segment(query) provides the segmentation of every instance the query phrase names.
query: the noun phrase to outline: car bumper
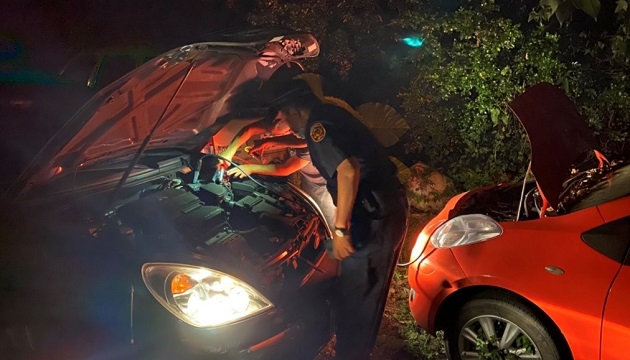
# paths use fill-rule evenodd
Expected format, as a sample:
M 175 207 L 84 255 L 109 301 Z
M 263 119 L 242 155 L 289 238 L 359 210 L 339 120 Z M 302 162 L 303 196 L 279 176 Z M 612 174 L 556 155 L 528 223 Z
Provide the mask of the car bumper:
M 287 304 L 234 324 L 211 329 L 197 328 L 179 320 L 156 301 L 148 291 L 136 290 L 132 317 L 128 306 L 124 309 L 109 309 L 110 316 L 93 317 L 88 321 L 50 319 L 36 323 L 26 320 L 22 323 L 15 322 L 11 325 L 1 326 L 0 353 L 14 359 L 46 359 L 50 358 L 79 359 L 263 359 L 302 358 L 291 354 L 316 354 L 331 337 L 330 304 L 321 296 L 285 298 Z M 116 314 L 125 311 L 124 324 Z
M 293 351 L 304 352 L 308 351 L 316 353 L 323 344 L 327 343 L 331 336 L 330 305 L 322 296 L 297 295 L 275 308 L 234 324 L 210 329 L 197 328 L 179 320 L 147 294 L 146 303 L 152 302 L 148 311 L 137 320 L 142 324 L 134 340 L 134 345 L 160 352 L 160 343 L 170 343 L 172 348 L 178 349 L 176 355 L 186 354 L 190 356 L 200 356 L 206 358 L 235 358 L 239 359 L 280 358 L 286 357 Z

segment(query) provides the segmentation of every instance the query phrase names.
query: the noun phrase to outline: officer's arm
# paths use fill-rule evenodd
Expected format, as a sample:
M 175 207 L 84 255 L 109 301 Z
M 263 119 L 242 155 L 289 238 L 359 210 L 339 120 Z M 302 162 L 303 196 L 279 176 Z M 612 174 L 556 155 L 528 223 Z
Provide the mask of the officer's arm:
M 351 216 L 358 188 L 360 175 L 360 168 L 358 163 L 353 156 L 342 161 L 337 168 L 337 210 L 335 222 L 335 227 L 344 228 L 349 228 Z
M 296 156 L 292 156 L 285 163 L 279 164 L 248 164 L 242 165 L 239 167 L 249 174 L 257 174 L 275 176 L 287 176 L 303 168 L 311 162 L 300 158 Z M 228 170 L 227 175 L 234 176 L 241 178 L 245 176 L 238 168 L 235 167 Z
M 253 146 L 250 150 L 250 154 L 258 153 L 262 157 L 263 152 L 272 147 L 279 149 L 290 148 L 306 148 L 307 146 L 306 141 L 295 136 L 291 134 L 287 135 L 281 136 L 276 136 L 269 138 L 263 139 L 259 141 L 255 141 Z
M 274 164 L 274 173 L 269 175 L 282 176 L 287 176 L 295 172 L 300 170 L 306 166 L 311 162 L 303 159 L 296 156 L 292 156 L 283 163 L 281 164 Z
M 227 158 L 231 160 L 236 153 L 238 149 L 250 139 L 254 136 L 264 134 L 267 130 L 262 123 L 259 121 L 244 127 L 235 137 L 230 144 L 226 149 L 222 151 L 220 155 Z
M 266 139 L 268 143 L 274 146 L 288 148 L 286 147 L 295 148 L 306 148 L 307 146 L 306 141 L 295 136 L 291 134 L 287 135 L 279 136 Z

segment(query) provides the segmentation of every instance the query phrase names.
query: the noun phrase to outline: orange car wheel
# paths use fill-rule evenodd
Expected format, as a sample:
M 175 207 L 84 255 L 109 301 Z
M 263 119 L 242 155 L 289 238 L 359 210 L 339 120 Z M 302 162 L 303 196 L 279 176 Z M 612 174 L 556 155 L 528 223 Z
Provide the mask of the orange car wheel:
M 448 327 L 445 334 L 447 352 L 450 360 L 485 359 L 531 359 L 560 360 L 560 354 L 552 336 L 545 326 L 529 309 L 510 297 L 493 296 L 488 293 L 489 297 L 477 298 L 466 303 L 462 306 L 454 320 Z

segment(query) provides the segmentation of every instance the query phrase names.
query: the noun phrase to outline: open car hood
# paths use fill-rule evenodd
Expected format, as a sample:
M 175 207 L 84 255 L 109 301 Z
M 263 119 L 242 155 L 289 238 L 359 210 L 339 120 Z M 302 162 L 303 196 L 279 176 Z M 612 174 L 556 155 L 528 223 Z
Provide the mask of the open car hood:
M 265 100 L 260 91 L 262 85 L 283 65 L 301 58 L 318 56 L 319 44 L 311 34 L 274 29 L 254 29 L 228 34 L 216 42 L 197 43 L 180 47 L 167 52 L 146 63 L 100 91 L 76 113 L 39 153 L 14 185 L 19 193 L 53 176 L 109 157 L 136 152 L 151 134 L 147 148 L 201 148 L 229 119 L 257 117 L 265 114 Z
M 542 83 L 531 87 L 512 101 L 509 106 L 526 130 L 531 148 L 531 170 L 534 175 L 543 194 L 551 206 L 555 208 L 558 204 L 564 181 L 569 177 L 572 166 L 584 157 L 587 153 L 596 149 L 596 142 L 591 131 L 587 126 L 586 121 L 574 104 L 560 89 L 548 83 Z

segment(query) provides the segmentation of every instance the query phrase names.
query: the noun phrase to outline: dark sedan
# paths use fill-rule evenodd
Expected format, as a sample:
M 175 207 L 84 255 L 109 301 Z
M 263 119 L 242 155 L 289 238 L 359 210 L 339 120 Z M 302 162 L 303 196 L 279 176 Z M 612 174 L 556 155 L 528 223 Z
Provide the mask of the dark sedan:
M 331 337 L 328 291 L 338 267 L 326 254 L 323 243 L 331 232 L 315 202 L 285 179 L 252 178 L 238 182 L 215 176 L 217 156 L 200 149 L 220 149 L 235 131 L 266 114 L 265 93 L 277 80 L 289 78 L 303 71 L 297 60 L 319 55 L 319 44 L 310 34 L 267 30 L 233 33 L 220 41 L 182 46 L 155 58 L 100 91 L 77 112 L 38 154 L 4 196 L 0 229 L 0 353 L 9 358 L 110 359 L 132 358 L 179 359 L 200 355 L 206 358 L 304 358 L 314 355 Z

